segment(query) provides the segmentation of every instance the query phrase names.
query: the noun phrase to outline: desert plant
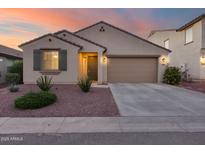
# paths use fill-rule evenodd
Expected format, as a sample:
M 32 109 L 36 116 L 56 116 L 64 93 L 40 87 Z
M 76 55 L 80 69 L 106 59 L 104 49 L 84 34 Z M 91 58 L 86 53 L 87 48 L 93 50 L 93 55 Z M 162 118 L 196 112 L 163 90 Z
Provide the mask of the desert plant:
M 19 83 L 23 83 L 23 61 L 21 60 L 16 60 L 15 62 L 14 60 L 13 66 L 12 64 L 9 68 L 8 66 L 8 72 L 11 73 L 15 73 L 19 74 L 20 78 Z
M 19 91 L 19 87 L 16 85 L 13 85 L 9 86 L 9 91 L 11 92 L 15 92 Z
M 19 83 L 20 77 L 20 75 L 16 73 L 6 73 L 6 77 L 5 78 L 7 83 L 11 85 L 15 85 Z
M 37 93 L 31 92 L 30 92 L 26 94 L 25 95 L 20 97 L 15 100 L 15 106 L 16 108 L 25 109 L 35 109 L 44 107 L 54 103 L 55 101 L 56 103 L 57 97 L 54 93 L 53 93 L 46 91 L 42 91 Z
M 167 67 L 164 74 L 163 78 L 163 82 L 169 84 L 174 85 L 178 85 L 180 83 L 181 79 L 181 75 L 180 68 L 176 67 Z
M 92 81 L 93 80 L 91 80 L 87 77 L 84 77 L 80 78 L 78 82 L 78 86 L 80 87 L 83 92 L 89 92 L 91 87 Z
M 49 77 L 45 75 L 46 76 L 42 76 L 38 78 L 36 82 L 39 88 L 43 91 L 48 91 L 52 88 L 53 84 L 52 81 L 52 77 Z

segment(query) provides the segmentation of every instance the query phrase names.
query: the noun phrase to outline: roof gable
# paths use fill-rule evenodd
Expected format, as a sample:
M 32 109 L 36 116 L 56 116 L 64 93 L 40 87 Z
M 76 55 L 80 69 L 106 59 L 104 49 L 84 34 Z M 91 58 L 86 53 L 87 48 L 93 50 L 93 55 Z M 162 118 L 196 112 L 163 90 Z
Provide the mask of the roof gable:
M 66 40 L 63 39 L 57 36 L 50 33 L 48 34 L 46 34 L 44 35 L 34 39 L 24 43 L 18 46 L 21 47 L 22 47 L 29 44 L 39 40 L 45 37 L 50 36 L 62 41 L 77 47 L 81 49 L 84 48 L 82 46 L 70 41 Z
M 70 32 L 67 30 L 63 30 L 59 31 L 53 34 L 56 35 L 63 33 L 67 33 L 73 36 L 83 40 L 90 43 L 94 45 L 102 48 L 103 48 L 106 52 L 107 48 L 97 43 L 85 38 L 74 33 Z
M 171 52 L 171 50 L 170 50 L 158 45 L 151 42 L 136 35 L 132 33 L 122 29 L 118 27 L 112 25 L 106 22 L 102 21 L 98 22 L 94 24 L 79 30 L 74 33 L 76 34 L 80 32 L 93 27 L 99 24 L 104 24 L 108 26 L 118 30 L 131 36 L 141 40 L 145 42 L 160 48 L 166 51 Z

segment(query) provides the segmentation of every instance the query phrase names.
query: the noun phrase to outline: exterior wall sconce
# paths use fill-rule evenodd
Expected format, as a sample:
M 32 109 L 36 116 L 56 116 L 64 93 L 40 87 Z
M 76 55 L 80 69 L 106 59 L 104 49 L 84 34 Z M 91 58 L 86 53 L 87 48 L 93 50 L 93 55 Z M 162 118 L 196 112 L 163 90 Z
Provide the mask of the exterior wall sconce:
M 169 59 L 168 56 L 161 56 L 160 59 L 160 64 L 165 65 L 167 65 L 169 63 Z
M 107 62 L 107 57 L 103 57 L 103 63 L 106 64 Z
M 205 65 L 205 54 L 203 54 L 202 56 L 201 54 L 200 61 L 201 65 Z

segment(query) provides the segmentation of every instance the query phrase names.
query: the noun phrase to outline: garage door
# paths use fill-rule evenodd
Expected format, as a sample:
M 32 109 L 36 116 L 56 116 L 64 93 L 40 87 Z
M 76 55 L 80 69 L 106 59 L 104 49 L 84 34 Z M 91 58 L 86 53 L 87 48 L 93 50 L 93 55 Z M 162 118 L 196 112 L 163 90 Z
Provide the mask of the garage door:
M 152 83 L 157 82 L 157 68 L 158 64 L 157 62 L 157 58 L 108 58 L 108 82 L 112 83 L 117 82 L 132 83 L 136 83 L 143 82 Z

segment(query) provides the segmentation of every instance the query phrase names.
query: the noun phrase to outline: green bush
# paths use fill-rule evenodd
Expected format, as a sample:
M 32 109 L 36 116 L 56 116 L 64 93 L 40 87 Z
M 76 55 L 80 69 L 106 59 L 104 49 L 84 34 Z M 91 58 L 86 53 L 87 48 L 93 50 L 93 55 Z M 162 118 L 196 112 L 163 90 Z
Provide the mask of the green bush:
M 9 88 L 10 93 L 11 92 L 15 92 L 19 91 L 19 87 L 16 85 L 11 85 Z
M 169 84 L 174 85 L 178 85 L 180 83 L 181 79 L 181 75 L 180 68 L 176 67 L 167 67 L 167 69 L 165 71 L 163 78 L 163 82 Z
M 19 74 L 20 78 L 19 83 L 23 83 L 23 64 L 22 60 L 16 60 L 13 64 L 12 66 L 8 67 L 8 72 L 11 73 L 15 73 Z
M 44 107 L 49 105 L 55 102 L 56 102 L 57 98 L 57 97 L 54 93 L 43 91 L 37 93 L 31 92 L 30 92 L 26 94 L 25 95 L 20 97 L 15 100 L 15 106 L 16 108 L 25 109 L 35 109 Z
M 78 82 L 78 86 L 80 87 L 83 92 L 89 92 L 91 87 L 92 82 L 93 81 L 88 78 L 88 77 L 85 77 L 81 78 Z
M 6 77 L 5 78 L 7 83 L 9 83 L 11 85 L 15 85 L 19 83 L 20 79 L 20 75 L 16 73 L 6 73 Z
M 38 78 L 36 82 L 39 88 L 43 91 L 49 91 L 52 87 L 53 86 L 52 82 L 52 78 L 45 75 L 46 76 L 42 76 Z

